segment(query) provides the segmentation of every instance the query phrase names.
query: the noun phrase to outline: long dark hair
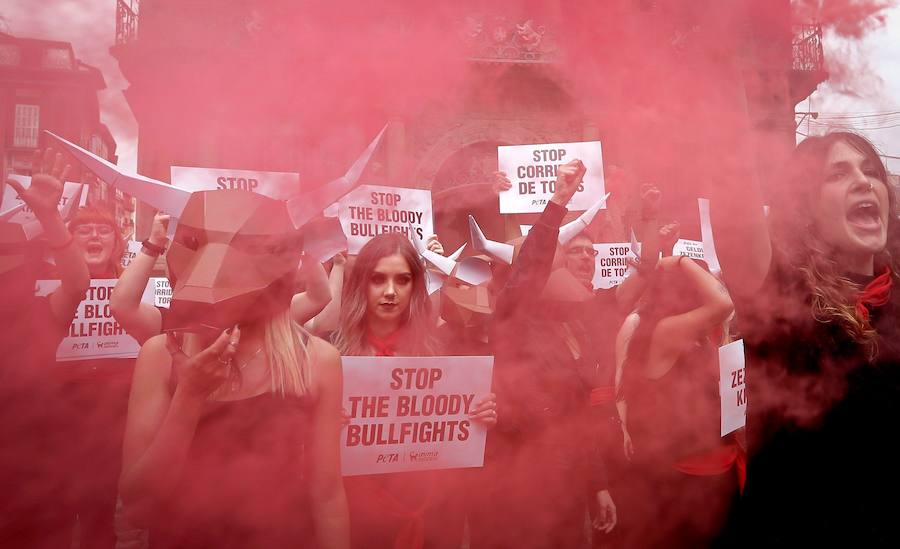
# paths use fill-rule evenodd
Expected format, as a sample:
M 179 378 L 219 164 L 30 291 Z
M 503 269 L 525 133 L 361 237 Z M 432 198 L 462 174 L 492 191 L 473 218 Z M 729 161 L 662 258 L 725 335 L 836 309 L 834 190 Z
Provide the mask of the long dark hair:
M 887 178 L 887 172 L 875 147 L 865 138 L 856 134 L 842 131 L 808 138 L 798 145 L 781 181 L 779 192 L 773 198 L 771 221 L 775 251 L 779 259 L 802 274 L 803 285 L 810 299 L 813 317 L 819 322 L 835 324 L 848 337 L 865 348 L 871 359 L 877 353 L 877 334 L 867 318 L 856 311 L 855 303 L 860 287 L 845 276 L 842 268 L 817 231 L 813 222 L 814 209 L 825 174 L 825 166 L 830 149 L 838 142 L 845 143 L 865 156 L 876 171 L 876 177 L 888 187 L 889 213 L 887 232 L 887 244 L 884 250 L 875 256 L 876 269 L 888 267 L 893 271 L 894 283 L 898 281 L 898 270 L 894 259 L 900 257 L 900 241 L 897 237 L 898 225 L 895 193 Z
M 390 233 L 376 236 L 363 246 L 343 287 L 341 312 L 338 331 L 335 336 L 335 345 L 343 356 L 365 355 L 367 348 L 365 337 L 366 329 L 368 284 L 378 262 L 385 257 L 400 254 L 408 264 L 412 275 L 411 298 L 402 327 L 406 333 L 400 349 L 403 355 L 424 356 L 437 354 L 437 344 L 434 333 L 431 306 L 426 286 L 425 268 L 417 252 L 406 236 L 401 233 Z

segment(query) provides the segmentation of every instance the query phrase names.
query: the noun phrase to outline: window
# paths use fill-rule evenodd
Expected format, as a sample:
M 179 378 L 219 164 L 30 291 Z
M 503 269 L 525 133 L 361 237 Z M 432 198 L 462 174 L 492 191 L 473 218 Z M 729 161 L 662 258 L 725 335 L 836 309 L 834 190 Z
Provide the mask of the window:
M 20 64 L 21 59 L 21 55 L 19 47 L 13 44 L 0 44 L 0 65 L 9 66 L 16 66 Z
M 106 159 L 108 156 L 108 149 L 105 142 L 100 137 L 92 133 L 90 141 L 90 151 L 99 156 Z
M 50 69 L 72 69 L 73 65 L 72 55 L 70 50 L 66 48 L 48 48 L 43 51 L 42 67 Z
M 38 145 L 38 141 L 40 117 L 40 109 L 38 105 L 17 104 L 15 111 L 15 119 L 13 147 L 21 147 L 36 148 Z

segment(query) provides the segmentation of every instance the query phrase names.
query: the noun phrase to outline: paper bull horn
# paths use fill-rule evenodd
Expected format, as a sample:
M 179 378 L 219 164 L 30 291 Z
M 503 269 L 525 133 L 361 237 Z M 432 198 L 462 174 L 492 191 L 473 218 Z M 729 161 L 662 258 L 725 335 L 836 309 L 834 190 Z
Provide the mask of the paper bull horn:
M 20 204 L 13 206 L 6 210 L 0 212 L 0 222 L 4 222 L 8 221 L 19 212 L 25 209 L 25 203 L 20 203 Z
M 452 259 L 428 250 L 422 241 L 415 236 L 411 224 L 409 233 L 410 239 L 418 254 L 430 265 L 434 267 L 445 275 L 449 276 L 453 271 L 456 266 L 456 261 Z
M 322 213 L 324 209 L 337 201 L 356 187 L 367 166 L 382 140 L 388 126 L 384 126 L 379 133 L 351 166 L 344 175 L 300 197 L 287 201 L 288 212 L 295 226 L 299 227 L 303 225 L 310 219 Z
M 46 130 L 45 133 L 56 141 L 81 164 L 101 180 L 174 217 L 179 217 L 185 206 L 190 196 L 190 192 L 138 174 L 130 173 L 102 158 Z
M 174 217 L 179 217 L 190 197 L 190 192 L 138 174 L 129 173 L 121 168 L 50 132 L 45 132 L 55 140 L 80 163 L 103 181 Z M 299 228 L 312 218 L 320 214 L 322 210 L 356 187 L 365 169 L 385 134 L 386 125 L 343 176 L 297 198 L 286 201 L 288 212 L 295 227 Z
M 487 239 L 472 215 L 468 216 L 470 232 L 470 237 L 473 248 L 477 253 L 482 253 L 487 255 L 494 259 L 501 261 L 507 264 L 512 264 L 514 252 L 514 246 L 504 243 L 494 241 Z
M 459 261 L 459 259 L 462 253 L 466 247 L 468 243 L 463 243 L 457 250 L 448 256 L 447 257 L 455 261 Z
M 565 245 L 576 236 L 584 231 L 592 222 L 599 210 L 603 208 L 611 193 L 607 193 L 603 197 L 577 218 L 569 223 L 560 227 L 559 232 L 558 241 L 560 245 Z

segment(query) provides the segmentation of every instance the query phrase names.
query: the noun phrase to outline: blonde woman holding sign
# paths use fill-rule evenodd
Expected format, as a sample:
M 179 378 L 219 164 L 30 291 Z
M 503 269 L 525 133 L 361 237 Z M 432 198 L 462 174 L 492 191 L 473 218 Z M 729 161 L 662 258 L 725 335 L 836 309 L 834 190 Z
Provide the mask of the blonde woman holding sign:
M 434 331 L 435 322 L 425 284 L 425 269 L 418 254 L 406 236 L 398 233 L 375 236 L 360 251 L 344 287 L 339 329 L 335 335 L 335 344 L 344 356 L 433 356 L 441 353 Z M 466 508 L 456 476 L 450 471 L 426 471 L 352 477 L 345 479 L 350 509 L 352 546 L 361 549 L 397 548 L 412 549 L 447 547 L 458 548 L 462 540 Z M 471 413 L 471 417 L 491 427 L 497 422 L 495 395 L 487 395 Z

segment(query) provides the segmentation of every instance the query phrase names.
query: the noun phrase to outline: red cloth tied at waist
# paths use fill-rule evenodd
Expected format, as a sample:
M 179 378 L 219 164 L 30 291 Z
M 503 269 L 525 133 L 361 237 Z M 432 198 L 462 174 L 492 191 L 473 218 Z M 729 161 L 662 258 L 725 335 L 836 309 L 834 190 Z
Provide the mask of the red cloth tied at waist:
M 423 549 L 425 542 L 425 513 L 433 501 L 436 489 L 436 482 L 434 477 L 425 478 L 421 484 L 424 488 L 421 499 L 414 502 L 408 502 L 399 498 L 386 487 L 377 479 L 360 477 L 355 480 L 357 487 L 355 494 L 362 497 L 362 502 L 368 511 L 389 519 L 391 523 L 398 525 L 394 539 L 393 549 Z
M 394 543 L 394 549 L 423 549 L 425 540 L 425 512 L 431 502 L 433 490 L 429 489 L 426 497 L 416 507 L 408 507 L 386 490 L 382 489 L 379 492 L 379 498 L 383 504 L 383 508 L 389 515 L 402 519 L 403 523 L 397 534 Z
M 597 387 L 591 390 L 590 397 L 590 406 L 598 406 L 609 403 L 615 402 L 615 386 L 600 386 L 602 387 Z
M 870 307 L 879 307 L 887 304 L 890 298 L 892 283 L 892 273 L 890 268 L 886 267 L 884 272 L 873 280 L 865 287 L 857 298 L 856 307 L 857 314 L 862 318 L 868 321 L 870 313 Z
M 746 451 L 736 443 L 730 443 L 699 454 L 686 457 L 674 463 L 673 468 L 685 474 L 696 476 L 714 476 L 728 472 L 734 466 L 737 472 L 740 490 L 743 491 L 746 480 Z

